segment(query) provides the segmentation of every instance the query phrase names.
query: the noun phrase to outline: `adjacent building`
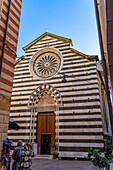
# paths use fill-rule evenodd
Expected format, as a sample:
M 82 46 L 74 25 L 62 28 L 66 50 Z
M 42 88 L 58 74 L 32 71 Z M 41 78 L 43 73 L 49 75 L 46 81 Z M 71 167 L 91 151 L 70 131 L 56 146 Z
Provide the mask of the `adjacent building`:
M 107 98 L 108 102 L 108 105 L 110 117 L 111 126 L 112 130 L 112 135 L 113 133 L 113 108 L 112 110 L 113 105 L 112 101 L 113 97 L 113 1 L 111 0 L 94 0 L 95 4 L 96 17 L 97 21 L 98 31 L 99 35 L 99 39 L 101 54 L 102 59 L 103 73 L 105 81 L 106 93 Z
M 14 75 L 13 88 L 11 100 L 11 106 L 10 117 L 14 119 L 19 125 L 22 128 L 16 132 L 12 130 L 9 130 L 8 138 L 13 139 L 14 147 L 19 139 L 23 140 L 24 142 L 28 141 L 32 143 L 38 143 L 38 154 L 50 154 L 51 150 L 50 146 L 55 144 L 60 157 L 83 157 L 87 155 L 87 152 L 90 147 L 96 147 L 103 151 L 104 145 L 104 137 L 105 133 L 111 133 L 111 129 L 109 121 L 109 116 L 106 99 L 106 95 L 104 87 L 104 83 L 102 73 L 98 60 L 98 56 L 92 56 L 84 54 L 72 48 L 72 41 L 73 40 L 46 32 L 23 48 L 25 52 L 25 56 L 22 57 L 16 62 Z
M 8 128 L 9 120 L 10 105 L 11 97 L 13 82 L 14 71 L 16 54 L 17 44 L 18 35 L 19 29 L 20 17 L 22 0 L 0 0 L 0 161 L 1 159 L 2 146 L 4 139 L 8 138 L 7 137 Z

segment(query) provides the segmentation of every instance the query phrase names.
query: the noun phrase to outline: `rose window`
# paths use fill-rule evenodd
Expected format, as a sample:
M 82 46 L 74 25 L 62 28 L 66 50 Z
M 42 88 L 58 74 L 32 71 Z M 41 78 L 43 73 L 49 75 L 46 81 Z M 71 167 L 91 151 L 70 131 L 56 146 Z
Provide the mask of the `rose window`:
M 45 78 L 49 77 L 55 74 L 58 70 L 60 66 L 60 59 L 56 54 L 52 53 L 46 53 L 41 55 L 37 58 L 36 59 L 34 63 L 34 70 L 36 74 L 40 77 Z
M 55 49 L 51 48 L 44 48 L 44 49 L 39 51 L 39 52 L 35 54 L 33 58 L 32 58 L 30 62 L 31 62 L 30 69 L 31 72 L 36 78 L 41 79 L 49 79 L 55 75 L 61 68 L 63 63 L 61 55 L 59 51 Z

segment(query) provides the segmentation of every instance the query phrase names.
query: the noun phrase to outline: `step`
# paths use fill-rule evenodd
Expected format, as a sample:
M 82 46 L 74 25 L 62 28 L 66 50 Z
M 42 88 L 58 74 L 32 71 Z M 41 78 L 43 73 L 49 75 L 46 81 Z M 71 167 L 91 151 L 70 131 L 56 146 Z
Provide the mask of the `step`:
M 33 159 L 41 159 L 44 160 L 42 159 L 47 160 L 51 160 L 52 159 L 52 155 L 37 155 L 32 158 Z

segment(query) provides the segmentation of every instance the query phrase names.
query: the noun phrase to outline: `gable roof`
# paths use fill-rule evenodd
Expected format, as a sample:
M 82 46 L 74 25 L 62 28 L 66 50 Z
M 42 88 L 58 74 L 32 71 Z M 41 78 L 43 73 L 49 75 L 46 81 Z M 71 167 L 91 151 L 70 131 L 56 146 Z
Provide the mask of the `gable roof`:
M 40 40 L 47 36 L 53 37 L 63 41 L 69 43 L 73 46 L 72 40 L 67 38 L 62 37 L 54 34 L 48 33 L 46 30 L 46 32 L 33 41 L 24 47 L 23 48 L 24 51 L 28 50 L 29 48 L 39 41 L 42 41 Z
M 76 54 L 77 54 L 84 57 L 85 58 L 89 59 L 90 60 L 94 60 L 98 61 L 99 59 L 98 60 L 98 55 L 87 55 L 72 48 L 69 49 Z

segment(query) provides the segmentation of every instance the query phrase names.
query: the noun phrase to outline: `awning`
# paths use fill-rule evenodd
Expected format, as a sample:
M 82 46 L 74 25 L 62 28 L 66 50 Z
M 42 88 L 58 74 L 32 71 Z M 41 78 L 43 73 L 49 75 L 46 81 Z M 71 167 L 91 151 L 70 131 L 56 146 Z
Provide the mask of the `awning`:
M 9 123 L 9 128 L 7 129 L 11 130 L 11 129 L 15 130 L 19 130 L 21 127 L 13 120 L 15 119 L 10 118 Z

